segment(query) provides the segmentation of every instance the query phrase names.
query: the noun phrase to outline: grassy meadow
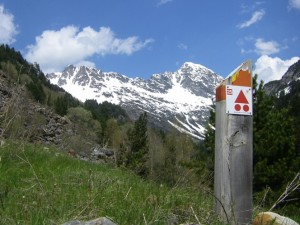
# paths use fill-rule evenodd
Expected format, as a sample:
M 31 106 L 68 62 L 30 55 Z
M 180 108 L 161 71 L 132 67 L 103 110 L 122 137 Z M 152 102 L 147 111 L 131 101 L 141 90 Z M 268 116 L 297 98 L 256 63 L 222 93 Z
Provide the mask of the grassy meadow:
M 121 225 L 132 224 L 171 224 L 176 221 L 177 223 L 190 222 L 205 224 L 221 224 L 213 211 L 213 198 L 206 187 L 169 187 L 141 179 L 128 170 L 117 168 L 111 165 L 96 164 L 79 160 L 71 157 L 51 148 L 20 142 L 7 142 L 0 149 L 0 224 L 60 224 L 72 220 L 89 220 L 104 216 L 108 217 L 114 222 Z

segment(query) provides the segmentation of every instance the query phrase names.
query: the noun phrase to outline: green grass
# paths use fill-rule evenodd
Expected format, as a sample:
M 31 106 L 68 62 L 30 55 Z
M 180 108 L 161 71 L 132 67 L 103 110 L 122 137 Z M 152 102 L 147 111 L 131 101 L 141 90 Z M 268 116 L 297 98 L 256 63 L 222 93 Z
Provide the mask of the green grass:
M 171 219 L 176 217 L 178 223 L 191 222 L 206 224 L 221 224 L 213 212 L 213 197 L 199 188 L 171 188 L 143 180 L 126 170 L 107 165 L 95 164 L 78 160 L 65 155 L 56 150 L 36 145 L 12 142 L 8 142 L 0 148 L 0 224 L 60 224 L 74 219 L 83 220 L 89 220 L 104 216 L 108 217 L 117 224 L 124 225 L 129 224 L 133 225 L 146 224 L 169 224 Z

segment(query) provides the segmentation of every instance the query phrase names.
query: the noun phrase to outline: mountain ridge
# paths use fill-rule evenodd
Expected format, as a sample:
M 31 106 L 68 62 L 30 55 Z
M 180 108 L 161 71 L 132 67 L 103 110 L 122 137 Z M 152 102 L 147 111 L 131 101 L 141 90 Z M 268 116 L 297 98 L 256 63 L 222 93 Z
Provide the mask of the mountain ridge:
M 94 68 L 82 66 L 77 67 L 70 64 L 63 72 L 52 73 L 46 75 L 50 82 L 63 88 L 68 92 L 83 102 L 88 99 L 94 99 L 100 103 L 106 101 L 122 106 L 127 112 L 132 119 L 136 119 L 143 110 L 149 114 L 150 124 L 164 130 L 169 130 L 174 127 L 181 132 L 187 133 L 192 136 L 198 139 L 203 139 L 206 122 L 214 95 L 214 90 L 216 86 L 223 78 L 204 66 L 190 62 L 185 62 L 177 71 L 160 73 L 153 74 L 149 79 L 145 80 L 141 78 L 130 78 L 124 75 L 114 72 L 107 72 Z
M 264 89 L 268 95 L 273 94 L 279 97 L 279 96 L 281 92 L 285 95 L 285 94 L 289 93 L 289 91 L 294 82 L 299 81 L 300 79 L 300 60 L 298 60 L 298 61 L 289 67 L 287 71 L 283 75 L 280 80 L 274 80 L 269 82 L 264 85 Z

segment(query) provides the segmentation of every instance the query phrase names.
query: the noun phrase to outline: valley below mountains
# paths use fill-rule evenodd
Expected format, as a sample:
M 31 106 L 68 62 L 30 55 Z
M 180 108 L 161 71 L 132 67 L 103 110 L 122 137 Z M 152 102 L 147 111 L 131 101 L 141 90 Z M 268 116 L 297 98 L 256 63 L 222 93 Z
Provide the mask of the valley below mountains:
M 204 132 L 214 96 L 215 88 L 223 78 L 209 69 L 199 64 L 195 64 L 190 62 L 185 62 L 177 71 L 154 74 L 147 80 L 139 78 L 130 78 L 124 75 L 113 72 L 106 72 L 93 68 L 83 66 L 77 67 L 71 65 L 67 67 L 61 72 L 47 74 L 46 76 L 52 84 L 56 84 L 68 92 L 76 98 L 83 102 L 89 99 L 95 99 L 99 104 L 106 101 L 120 106 L 125 109 L 130 117 L 135 120 L 143 112 L 147 112 L 150 125 L 165 131 L 169 131 L 175 128 L 181 132 L 200 140 L 204 139 Z

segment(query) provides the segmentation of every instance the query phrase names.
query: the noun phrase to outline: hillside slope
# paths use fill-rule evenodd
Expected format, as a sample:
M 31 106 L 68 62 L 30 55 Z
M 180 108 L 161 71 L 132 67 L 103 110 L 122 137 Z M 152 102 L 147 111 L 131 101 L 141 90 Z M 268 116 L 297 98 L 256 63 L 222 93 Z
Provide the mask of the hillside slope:
M 55 150 L 36 145 L 31 145 L 21 142 L 7 142 L 0 147 L 0 224 L 60 224 L 74 219 L 83 220 L 89 220 L 104 216 L 108 217 L 116 223 L 124 225 L 139 224 L 177 224 L 187 222 L 206 224 L 220 224 L 213 211 L 213 197 L 206 192 L 206 187 L 198 188 L 177 187 L 171 188 L 143 180 L 124 169 L 118 169 L 107 165 L 90 163 L 71 158 Z

